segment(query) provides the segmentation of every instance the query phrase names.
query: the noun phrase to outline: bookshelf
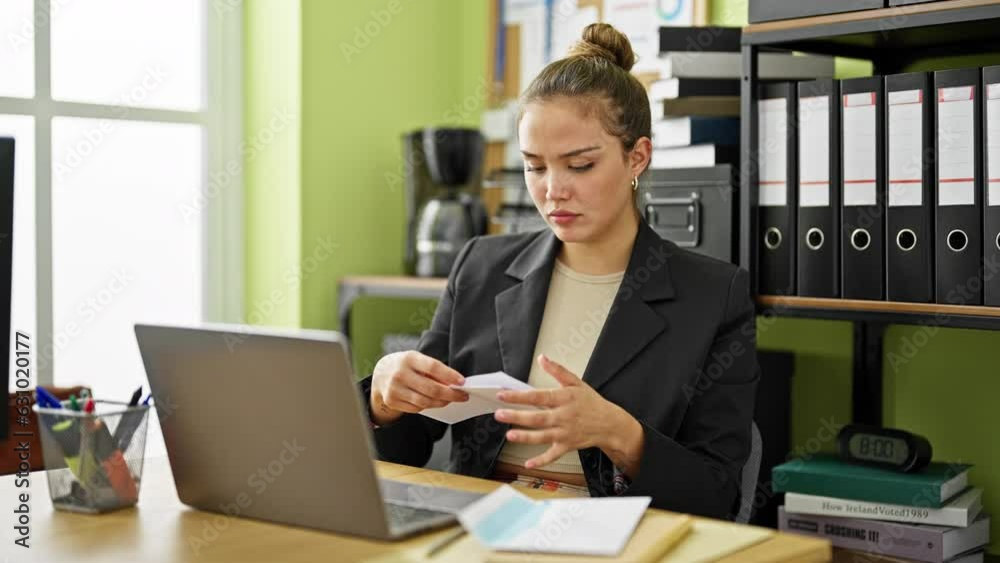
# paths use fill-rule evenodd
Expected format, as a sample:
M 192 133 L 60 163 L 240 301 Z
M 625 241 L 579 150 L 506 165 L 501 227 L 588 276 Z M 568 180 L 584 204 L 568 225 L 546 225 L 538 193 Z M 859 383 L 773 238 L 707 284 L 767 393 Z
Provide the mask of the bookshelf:
M 995 32 L 1000 23 L 1000 0 L 942 0 L 929 3 L 754 24 L 744 27 L 742 41 L 741 145 L 744 152 L 740 182 L 740 225 L 739 264 L 753 272 L 756 261 L 754 237 L 756 230 L 757 119 L 754 110 L 757 99 L 757 54 L 769 51 L 797 51 L 870 60 L 875 74 L 890 74 L 904 71 L 911 64 L 940 57 L 1000 54 L 1000 36 Z M 990 307 L 770 296 L 757 296 L 758 315 L 850 321 L 854 324 L 853 398 L 853 417 L 856 422 L 882 424 L 882 379 L 884 331 L 889 324 L 904 324 L 1000 331 L 1000 308 Z M 951 65 L 944 61 L 942 69 Z

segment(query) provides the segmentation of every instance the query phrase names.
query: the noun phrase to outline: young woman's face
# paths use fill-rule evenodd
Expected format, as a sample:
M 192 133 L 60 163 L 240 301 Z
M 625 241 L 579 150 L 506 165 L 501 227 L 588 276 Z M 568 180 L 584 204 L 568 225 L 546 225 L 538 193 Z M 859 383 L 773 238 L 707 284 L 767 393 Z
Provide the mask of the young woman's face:
M 649 157 L 646 139 L 640 141 L 631 153 L 624 155 L 621 141 L 605 132 L 597 115 L 588 115 L 577 102 L 564 98 L 527 104 L 517 130 L 524 164 L 526 183 L 535 205 L 557 237 L 564 242 L 588 242 L 598 240 L 629 213 L 634 213 L 632 179 L 643 171 Z

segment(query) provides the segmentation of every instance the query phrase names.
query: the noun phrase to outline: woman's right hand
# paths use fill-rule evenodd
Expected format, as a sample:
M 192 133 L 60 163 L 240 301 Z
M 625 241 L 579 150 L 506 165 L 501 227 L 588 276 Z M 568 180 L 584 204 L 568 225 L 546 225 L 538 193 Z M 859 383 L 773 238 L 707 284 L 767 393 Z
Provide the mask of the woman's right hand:
M 467 393 L 449 388 L 450 384 L 462 384 L 465 378 L 458 372 L 436 359 L 416 351 L 411 350 L 387 355 L 381 358 L 373 370 L 370 401 L 372 420 L 379 425 L 386 425 L 398 419 L 405 413 L 417 413 L 425 409 L 443 407 L 452 402 L 464 402 L 469 398 Z

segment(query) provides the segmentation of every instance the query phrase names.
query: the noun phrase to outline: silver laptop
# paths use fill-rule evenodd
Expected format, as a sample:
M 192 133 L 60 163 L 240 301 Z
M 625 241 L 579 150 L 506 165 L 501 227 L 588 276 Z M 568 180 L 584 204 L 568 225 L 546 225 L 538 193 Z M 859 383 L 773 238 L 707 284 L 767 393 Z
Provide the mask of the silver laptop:
M 368 419 L 363 410 L 344 339 L 335 332 L 267 330 L 242 326 L 209 325 L 190 327 L 135 325 L 136 336 L 159 418 L 178 495 L 182 502 L 198 509 L 380 539 L 394 539 L 454 522 L 456 511 L 483 496 L 446 488 L 379 480 L 374 469 L 372 439 Z

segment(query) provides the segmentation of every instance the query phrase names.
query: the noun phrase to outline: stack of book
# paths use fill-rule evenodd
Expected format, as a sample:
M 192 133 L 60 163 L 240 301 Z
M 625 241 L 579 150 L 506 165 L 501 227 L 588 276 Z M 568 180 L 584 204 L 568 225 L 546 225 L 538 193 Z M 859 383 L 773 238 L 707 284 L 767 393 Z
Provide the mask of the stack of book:
M 739 162 L 741 56 L 740 51 L 741 28 L 736 27 L 660 27 L 657 79 L 650 85 L 649 94 L 652 114 L 654 151 L 652 158 L 652 169 L 712 166 L 725 163 L 735 164 Z M 762 79 L 784 79 L 789 80 L 834 76 L 834 58 L 824 56 L 800 56 L 778 53 L 760 54 L 758 76 Z
M 778 518 L 780 530 L 828 539 L 838 552 L 834 560 L 856 563 L 881 562 L 981 563 L 984 559 L 984 550 L 989 541 L 990 515 L 981 512 L 983 489 L 968 486 L 969 465 L 934 462 L 919 472 L 905 473 L 848 462 L 832 456 L 819 455 L 806 459 L 797 459 L 773 468 L 773 490 L 786 493 Z

